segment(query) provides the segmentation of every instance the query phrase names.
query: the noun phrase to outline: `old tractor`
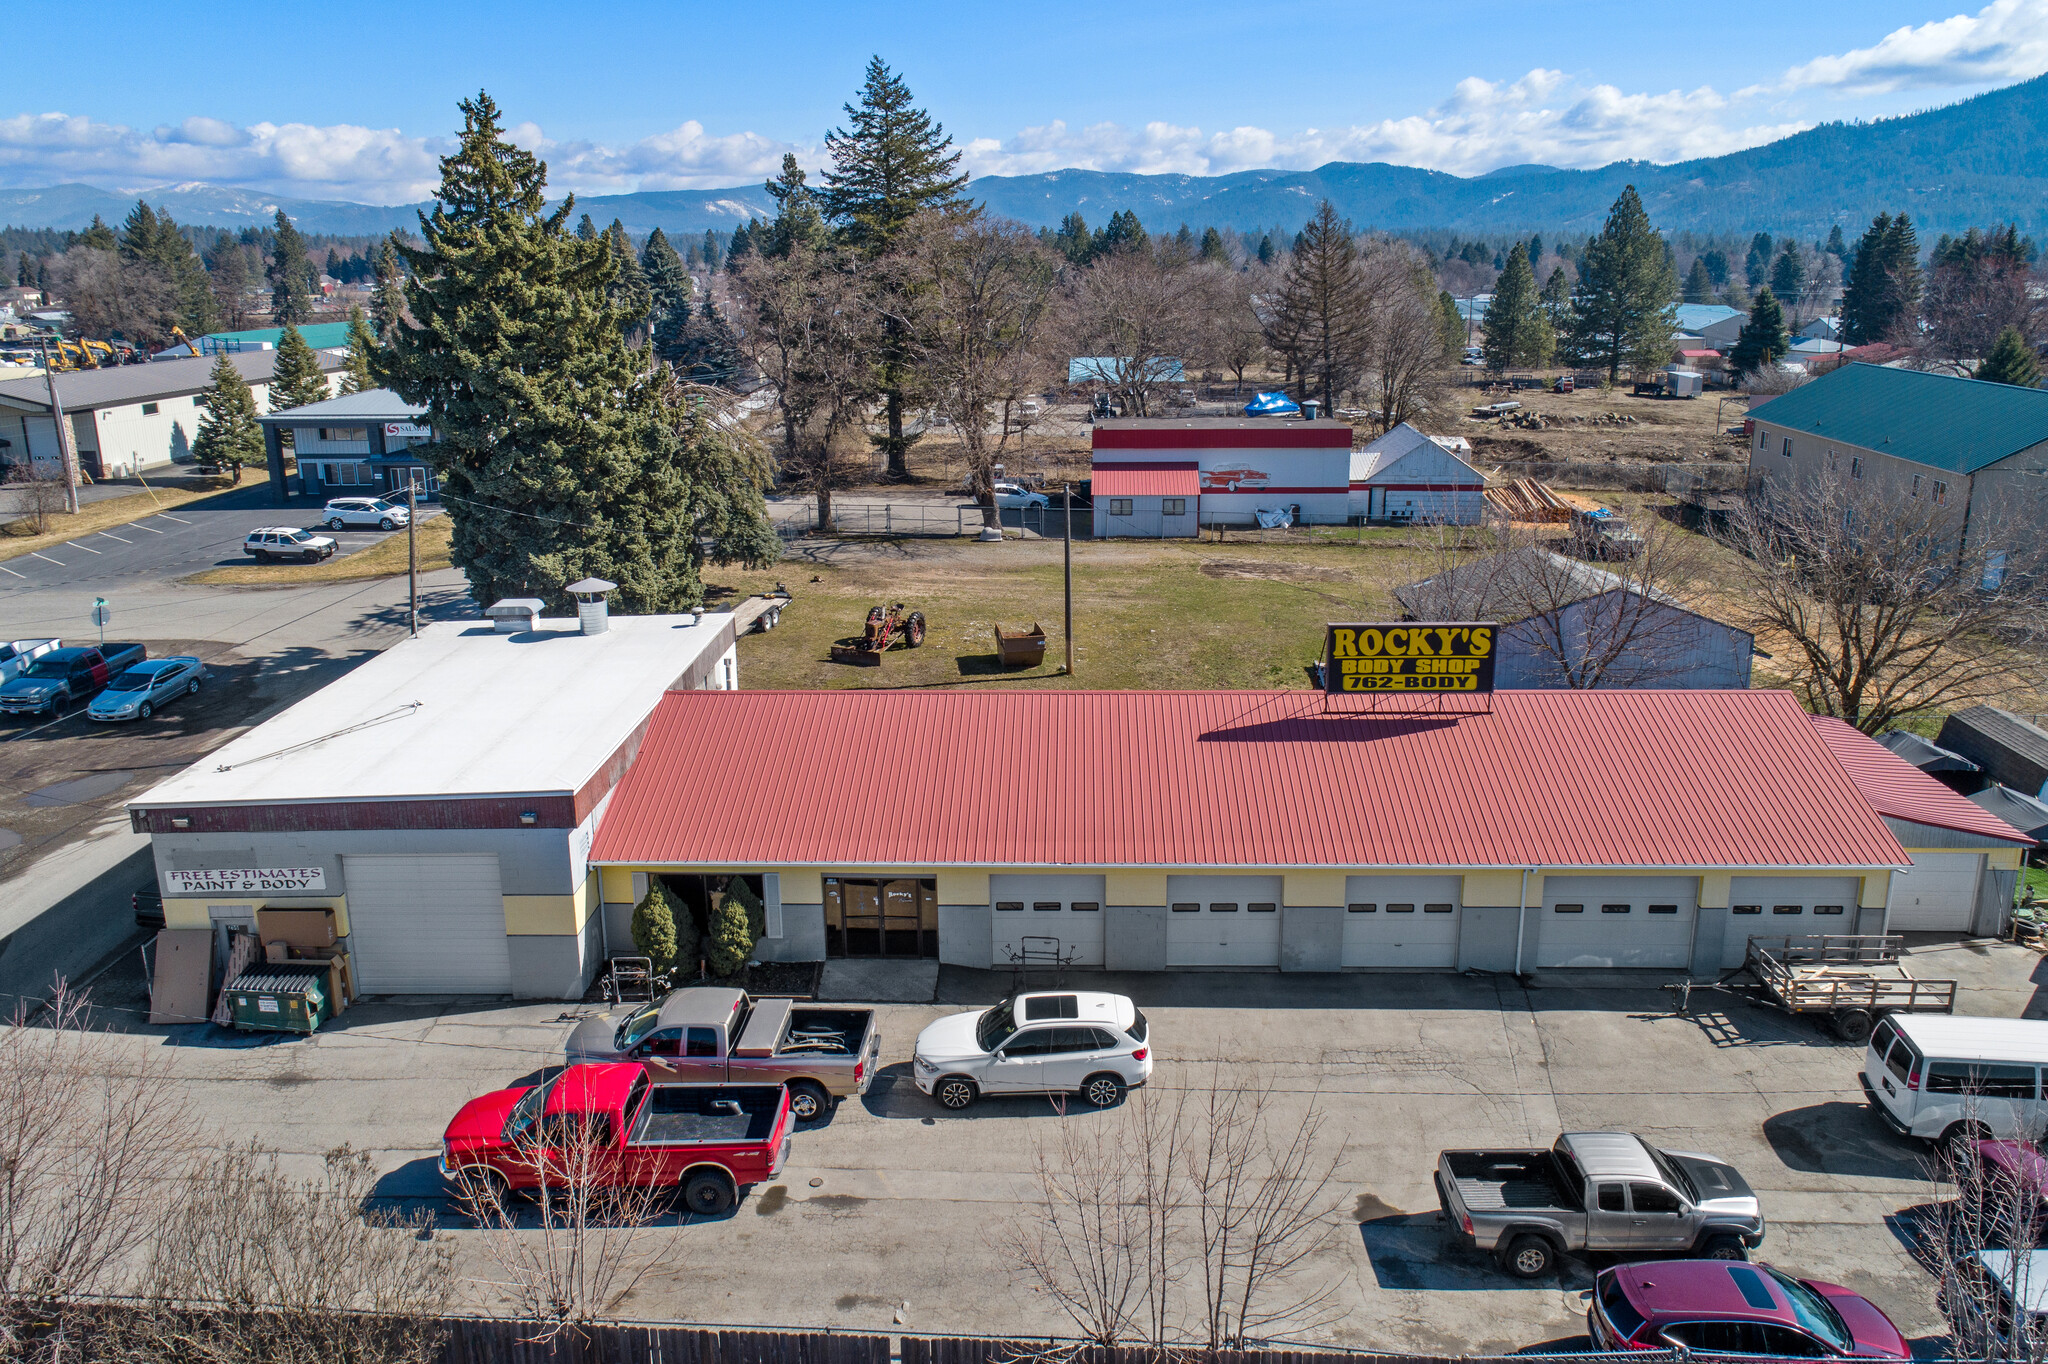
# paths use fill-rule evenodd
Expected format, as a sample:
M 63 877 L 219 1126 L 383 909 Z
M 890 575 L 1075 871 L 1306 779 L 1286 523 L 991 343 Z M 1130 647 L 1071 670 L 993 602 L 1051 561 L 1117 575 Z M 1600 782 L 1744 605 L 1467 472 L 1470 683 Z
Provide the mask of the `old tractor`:
M 905 613 L 903 604 L 899 602 L 885 609 L 880 605 L 873 607 L 866 617 L 864 633 L 861 637 L 843 640 L 831 646 L 830 655 L 832 661 L 864 666 L 879 666 L 885 653 L 893 647 L 917 648 L 923 643 L 927 631 L 923 613 L 916 611 Z

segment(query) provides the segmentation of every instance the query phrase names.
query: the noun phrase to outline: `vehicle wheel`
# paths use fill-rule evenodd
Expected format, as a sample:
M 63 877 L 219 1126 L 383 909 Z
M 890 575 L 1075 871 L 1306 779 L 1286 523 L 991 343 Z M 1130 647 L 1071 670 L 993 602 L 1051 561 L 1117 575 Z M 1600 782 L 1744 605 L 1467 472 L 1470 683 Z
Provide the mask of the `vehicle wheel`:
M 684 1187 L 684 1201 L 690 1212 L 710 1216 L 721 1214 L 729 1210 L 737 1199 L 728 1178 L 720 1174 L 707 1171 L 690 1176 Z
M 1503 1266 L 1509 1274 L 1522 1279 L 1533 1279 L 1541 1276 L 1553 1269 L 1555 1254 L 1549 1242 L 1537 1235 L 1524 1234 L 1514 1238 L 1501 1258 Z
M 152 704 L 148 702 L 143 702 L 138 709 L 138 718 L 144 720 L 150 719 L 154 713 Z
M 390 518 L 386 517 L 380 519 L 378 525 L 380 530 L 389 531 L 395 529 L 395 524 Z
M 452 1184 L 459 1197 L 473 1205 L 472 1211 L 482 1211 L 494 1207 L 504 1209 L 510 1204 L 511 1196 L 509 1181 L 499 1170 L 486 1166 L 466 1168 Z
M 831 1110 L 831 1100 L 829 1094 L 818 1084 L 808 1081 L 799 1081 L 789 1085 L 792 1114 L 798 1122 L 811 1122 L 823 1117 Z
M 1702 1259 L 1732 1261 L 1746 1261 L 1748 1257 L 1747 1251 L 1738 1237 L 1731 1235 L 1718 1235 L 1707 1238 L 1702 1244 L 1699 1254 Z
M 1838 1038 L 1847 1043 L 1860 1044 L 1867 1041 L 1873 1029 L 1874 1019 L 1869 1009 L 1851 1008 L 1836 1012 L 1832 1019 L 1832 1027 Z
M 337 516 L 329 519 L 326 524 L 332 530 L 339 531 L 345 529 L 345 523 L 343 519 Z
M 942 1106 L 950 1110 L 959 1111 L 970 1107 L 978 1097 L 978 1088 L 973 1081 L 960 1076 L 950 1076 L 942 1079 L 934 1086 L 933 1095 Z
M 323 556 L 316 551 L 309 551 L 303 557 L 303 562 L 310 564 L 314 564 L 319 562 Z
M 260 551 L 252 551 L 252 556 L 257 563 L 264 564 L 271 562 L 272 556 L 266 552 Z
M 196 695 L 200 689 L 200 684 L 199 679 L 195 678 L 188 683 L 187 692 L 188 695 Z
M 1975 1169 L 1977 1158 L 1976 1143 L 1989 1135 L 1981 1126 L 1969 1123 L 1956 1123 L 1941 1135 L 1940 1142 L 1942 1153 L 1958 1175 L 1966 1174 Z
M 909 647 L 915 648 L 921 646 L 926 636 L 926 622 L 921 612 L 912 612 L 906 623 L 905 638 Z
M 1088 1077 L 1081 1089 L 1081 1097 L 1095 1108 L 1109 1108 L 1122 1101 L 1127 1088 L 1119 1076 L 1108 1073 Z

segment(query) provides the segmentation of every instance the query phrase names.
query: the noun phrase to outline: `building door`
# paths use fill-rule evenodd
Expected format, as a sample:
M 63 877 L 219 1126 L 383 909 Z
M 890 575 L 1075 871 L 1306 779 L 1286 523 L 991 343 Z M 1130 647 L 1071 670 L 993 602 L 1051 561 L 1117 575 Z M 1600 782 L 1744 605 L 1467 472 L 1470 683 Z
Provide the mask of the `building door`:
M 1893 876 L 1888 931 L 1945 931 L 1968 932 L 1974 923 L 1979 881 L 1985 857 L 1981 852 L 1908 853 L 1912 863 L 1910 872 Z
M 937 951 L 936 883 L 934 879 L 898 878 L 886 879 L 823 877 L 828 957 L 910 957 L 935 956 Z
M 508 994 L 512 986 L 499 865 L 496 854 L 473 855 L 344 856 L 343 867 L 353 966 L 362 992 L 373 994 Z
M 1697 914 L 1697 879 L 1689 877 L 1596 877 L 1545 876 L 1536 957 L 1537 968 L 1643 968 L 1682 969 L 1690 965 Z
M 1056 946 L 1058 956 L 1078 966 L 1099 967 L 1104 964 L 1103 902 L 1105 878 L 1099 875 L 1074 874 L 1070 875 L 994 875 L 990 877 L 993 925 L 991 966 L 1012 966 L 1030 938 L 1034 959 L 1043 960 L 1039 953 Z
M 1730 882 L 1730 908 L 1724 940 L 1722 964 L 1725 970 L 1740 966 L 1744 960 L 1750 937 L 1799 937 L 1853 932 L 1860 888 L 1859 877 L 1735 877 Z
M 1459 952 L 1461 876 L 1348 876 L 1346 883 L 1347 906 L 1342 937 L 1341 964 L 1346 967 L 1392 969 L 1455 969 Z
M 1167 966 L 1235 966 L 1278 967 L 1280 945 L 1280 904 L 1284 879 L 1276 876 L 1168 876 Z

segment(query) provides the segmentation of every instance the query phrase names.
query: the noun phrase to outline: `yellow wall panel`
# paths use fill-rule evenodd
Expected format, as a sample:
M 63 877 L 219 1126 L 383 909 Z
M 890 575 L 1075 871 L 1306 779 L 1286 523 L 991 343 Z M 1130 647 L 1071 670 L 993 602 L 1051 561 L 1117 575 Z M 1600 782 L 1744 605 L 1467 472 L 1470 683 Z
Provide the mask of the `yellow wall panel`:
M 1105 897 L 1108 904 L 1136 906 L 1159 906 L 1167 903 L 1167 873 L 1158 871 L 1106 869 L 1105 874 Z
M 1524 874 L 1519 871 L 1466 872 L 1463 877 L 1462 902 L 1467 907 L 1518 907 L 1524 892 Z M 1540 881 L 1533 875 L 1527 878 L 1530 883 L 1529 894 L 1540 902 Z
M 936 873 L 937 904 L 963 906 L 985 905 L 990 902 L 989 875 L 986 871 L 941 868 Z M 789 893 L 785 890 L 785 901 Z
M 1345 873 L 1338 871 L 1290 872 L 1284 874 L 1283 902 L 1288 906 L 1313 907 L 1332 907 L 1345 905 Z
M 633 884 L 634 871 L 630 868 L 606 867 L 599 870 L 604 901 L 608 903 L 634 903 Z
M 574 935 L 581 926 L 575 895 L 536 896 L 508 896 L 503 897 L 506 931 L 511 936 L 547 936 Z

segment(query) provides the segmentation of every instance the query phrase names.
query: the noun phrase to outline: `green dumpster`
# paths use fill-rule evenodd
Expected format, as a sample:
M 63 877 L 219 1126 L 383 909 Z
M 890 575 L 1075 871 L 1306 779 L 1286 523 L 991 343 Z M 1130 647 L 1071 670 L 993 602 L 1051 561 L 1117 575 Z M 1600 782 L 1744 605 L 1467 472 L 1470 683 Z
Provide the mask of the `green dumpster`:
M 332 1015 L 326 987 L 328 978 L 324 965 L 319 971 L 269 970 L 242 974 L 227 986 L 233 1028 L 241 1030 L 285 1031 L 310 1034 Z

